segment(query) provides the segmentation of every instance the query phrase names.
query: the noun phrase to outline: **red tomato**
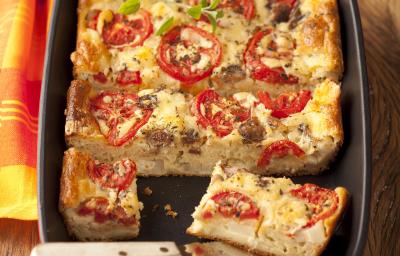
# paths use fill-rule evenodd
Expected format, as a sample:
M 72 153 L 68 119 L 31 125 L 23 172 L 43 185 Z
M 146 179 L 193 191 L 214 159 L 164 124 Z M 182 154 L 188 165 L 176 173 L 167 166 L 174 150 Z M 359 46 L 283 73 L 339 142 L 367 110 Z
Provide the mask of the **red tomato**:
M 211 75 L 214 68 L 220 64 L 222 53 L 222 48 L 217 38 L 213 35 L 199 28 L 187 25 L 185 26 L 179 26 L 172 29 L 162 37 L 158 50 L 157 62 L 161 69 L 172 77 L 187 85 L 190 85 L 203 79 Z
M 257 165 L 259 167 L 264 167 L 268 165 L 269 164 L 272 157 L 278 157 L 280 158 L 290 154 L 300 157 L 304 155 L 306 153 L 296 144 L 288 140 L 280 140 L 271 144 L 264 150 L 259 159 Z
M 99 184 L 103 188 L 108 188 L 122 190 L 126 190 L 130 186 L 132 182 L 135 177 L 136 171 L 136 166 L 133 161 L 128 159 L 124 159 L 116 162 L 112 164 L 101 163 L 96 165 L 93 160 L 88 163 L 88 174 L 91 179 L 95 182 Z
M 339 198 L 336 192 L 332 190 L 324 188 L 319 187 L 313 184 L 305 184 L 299 188 L 290 191 L 291 195 L 305 201 L 309 204 L 311 204 L 313 214 L 311 218 L 308 222 L 304 227 L 305 228 L 311 227 L 320 220 L 325 219 L 334 214 L 338 207 Z
M 98 73 L 94 75 L 93 74 L 93 79 L 98 82 L 103 84 L 107 82 L 107 77 L 104 73 L 100 72 Z
M 229 8 L 233 10 L 233 11 L 244 15 L 244 16 L 247 20 L 251 20 L 254 16 L 254 8 L 255 10 L 254 0 L 221 0 L 220 4 L 218 6 L 222 8 Z
M 93 197 L 82 202 L 77 209 L 77 213 L 82 216 L 86 216 L 93 215 L 95 222 L 99 223 L 103 223 L 109 220 L 115 220 L 125 225 L 133 225 L 137 223 L 135 215 L 128 216 L 123 208 L 118 204 L 114 209 L 110 210 L 107 209 L 109 205 L 109 200 L 104 197 Z
M 120 14 L 114 14 L 112 22 L 105 23 L 102 32 L 102 37 L 105 44 L 110 47 L 116 48 L 120 48 L 128 46 L 133 47 L 140 45 L 150 36 L 153 31 L 150 14 L 146 11 L 140 10 L 132 17 Z
M 251 198 L 241 193 L 233 191 L 227 191 L 216 194 L 209 199 L 213 200 L 217 206 L 217 211 L 224 217 L 228 218 L 235 217 L 241 220 L 246 219 L 258 219 L 260 215 L 259 209 Z
M 204 251 L 198 244 L 194 249 L 195 256 L 199 256 L 204 254 Z
M 264 81 L 268 83 L 289 84 L 294 84 L 298 83 L 298 78 L 292 75 L 287 75 L 282 67 L 277 67 L 271 68 L 266 65 L 262 62 L 262 57 L 291 60 L 292 58 L 292 52 L 295 46 L 293 42 L 288 49 L 280 49 L 277 44 L 274 40 L 274 33 L 273 29 L 267 29 L 265 30 L 256 32 L 250 40 L 244 53 L 244 62 L 246 66 L 250 71 L 251 75 L 254 79 Z M 263 47 L 261 44 L 263 38 L 269 36 L 269 43 L 267 47 Z M 262 53 L 259 52 L 261 48 Z
M 132 84 L 141 84 L 142 82 L 140 75 L 140 71 L 134 71 L 124 70 L 117 73 L 116 81 L 119 85 L 124 86 Z
M 109 212 L 108 214 L 107 208 L 109 204 L 109 200 L 103 197 L 95 197 L 89 199 L 85 201 L 80 204 L 77 210 L 77 213 L 82 216 L 94 215 L 95 222 L 102 223 L 110 219 Z
M 295 113 L 301 112 L 311 98 L 311 91 L 303 90 L 297 93 L 284 93 L 278 96 L 276 99 L 272 100 L 267 92 L 258 92 L 258 96 L 261 103 L 268 109 L 272 110 L 271 115 L 277 118 L 285 118 Z
M 122 145 L 134 137 L 136 133 L 141 127 L 147 123 L 153 111 L 152 109 L 143 109 L 138 106 L 138 96 L 132 93 L 114 92 L 102 92 L 95 98 L 91 99 L 90 106 L 91 111 L 96 120 L 99 125 L 100 130 L 107 139 L 110 144 L 114 146 L 120 146 Z M 131 123 L 127 128 L 126 126 L 127 122 Z M 136 120 L 133 123 L 132 120 Z
M 86 26 L 91 29 L 96 30 L 97 28 L 97 22 L 99 15 L 101 11 L 97 9 L 94 9 L 89 11 L 86 17 Z
M 250 110 L 242 106 L 236 101 L 233 99 L 227 99 L 219 96 L 218 93 L 211 89 L 206 89 L 197 95 L 193 106 L 192 107 L 192 111 L 197 118 L 198 124 L 205 128 L 211 126 L 214 131 L 219 137 L 223 137 L 231 133 L 233 129 L 233 124 L 236 122 L 241 122 L 245 121 L 250 118 Z
M 118 222 L 128 226 L 136 224 L 137 222 L 135 215 L 129 216 L 127 214 L 124 209 L 120 206 L 119 205 L 115 207 L 112 214 L 114 219 L 117 219 Z
M 291 6 L 289 7 L 293 7 L 297 0 L 275 0 L 275 3 L 281 4 L 285 4 Z

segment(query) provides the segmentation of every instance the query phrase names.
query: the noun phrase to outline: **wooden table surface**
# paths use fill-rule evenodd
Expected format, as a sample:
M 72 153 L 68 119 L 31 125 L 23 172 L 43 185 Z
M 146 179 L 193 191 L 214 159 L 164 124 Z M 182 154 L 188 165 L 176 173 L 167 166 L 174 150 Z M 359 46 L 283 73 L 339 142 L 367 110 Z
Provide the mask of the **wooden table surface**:
M 378 256 L 400 255 L 400 165 L 398 161 L 400 157 L 400 32 L 400 0 L 359 0 L 359 4 L 362 18 L 370 89 L 370 99 L 372 123 L 373 187 L 368 239 L 364 255 L 371 256 Z M 0 256 L 22 256 L 29 255 L 30 251 L 39 241 L 37 225 L 37 221 L 21 221 L 6 219 L 0 219 Z

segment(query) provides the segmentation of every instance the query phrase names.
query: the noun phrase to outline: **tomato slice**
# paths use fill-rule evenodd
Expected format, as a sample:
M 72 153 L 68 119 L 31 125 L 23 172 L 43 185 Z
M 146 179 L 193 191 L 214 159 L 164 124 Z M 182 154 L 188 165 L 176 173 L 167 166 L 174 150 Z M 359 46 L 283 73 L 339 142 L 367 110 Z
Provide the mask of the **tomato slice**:
M 293 7 L 295 4 L 297 0 L 275 0 L 275 3 L 281 4 L 285 4 L 291 7 Z
M 236 100 L 232 99 L 228 99 L 221 97 L 218 93 L 211 89 L 206 89 L 197 95 L 193 106 L 192 111 L 197 118 L 198 124 L 205 128 L 211 126 L 213 130 L 219 137 L 223 137 L 231 133 L 233 129 L 233 124 L 236 122 L 243 122 L 250 118 L 250 110 L 240 105 Z
M 98 82 L 102 84 L 106 83 L 108 79 L 107 80 L 107 76 L 102 72 L 100 72 L 98 73 L 94 75 L 93 74 L 93 79 Z
M 244 53 L 244 62 L 246 66 L 250 71 L 251 75 L 254 79 L 264 81 L 269 83 L 284 84 L 294 84 L 298 83 L 298 78 L 295 76 L 286 74 L 285 70 L 281 67 L 277 67 L 271 68 L 262 62 L 263 58 L 268 58 L 282 60 L 292 60 L 292 52 L 296 45 L 289 39 L 289 35 L 282 32 L 277 32 L 270 28 L 256 32 L 250 40 Z M 284 35 L 286 41 L 289 41 L 285 47 L 279 46 L 275 39 L 278 33 Z
M 107 208 L 109 204 L 109 200 L 103 197 L 93 197 L 81 203 L 77 209 L 77 213 L 82 216 L 94 215 L 95 222 L 102 223 L 110 219 L 109 212 L 108 214 Z
M 128 226 L 131 225 L 133 225 L 137 223 L 136 217 L 135 215 L 129 216 L 127 214 L 124 209 L 120 206 L 119 205 L 114 209 L 113 214 L 114 219 L 117 219 L 118 222 Z
M 91 99 L 90 106 L 91 111 L 97 122 L 102 133 L 107 139 L 110 144 L 114 146 L 120 146 L 124 144 L 135 136 L 137 131 L 144 125 L 145 125 L 151 116 L 154 109 L 148 108 L 145 109 L 138 106 L 139 97 L 135 94 L 131 93 L 115 92 L 103 92 Z
M 99 184 L 102 188 L 106 188 L 117 189 L 121 191 L 126 190 L 131 184 L 136 174 L 136 165 L 132 160 L 128 159 L 124 159 L 116 162 L 111 165 L 105 163 L 97 164 L 93 161 L 88 162 L 88 174 L 91 179 L 95 182 Z
M 311 91 L 306 90 L 302 90 L 296 94 L 295 92 L 291 93 L 284 93 L 278 96 L 276 99 L 272 100 L 267 92 L 258 92 L 258 96 L 261 103 L 268 109 L 272 110 L 271 115 L 277 118 L 285 118 L 295 113 L 301 112 L 311 98 Z
M 99 15 L 101 11 L 97 9 L 93 9 L 89 11 L 86 17 L 86 26 L 91 29 L 96 30 L 97 28 L 97 23 Z
M 211 75 L 214 68 L 220 64 L 222 53 L 222 48 L 217 38 L 213 35 L 206 31 L 196 27 L 187 25 L 183 26 L 179 26 L 172 29 L 162 37 L 158 50 L 157 62 L 161 69 L 172 77 L 187 85 L 190 85 L 203 79 Z
M 132 85 L 130 84 L 137 85 L 143 83 L 140 75 L 140 71 L 134 71 L 124 70 L 117 73 L 116 81 L 119 85 L 123 86 Z
M 255 11 L 254 13 L 255 7 L 254 0 L 221 0 L 220 4 L 218 6 L 222 8 L 229 8 L 233 10 L 233 11 L 244 15 L 244 16 L 247 20 L 251 20 L 254 16 Z
M 280 140 L 271 144 L 264 150 L 259 159 L 257 165 L 259 167 L 264 167 L 268 165 L 269 164 L 272 157 L 278 157 L 280 158 L 290 154 L 300 157 L 304 155 L 305 153 L 297 144 L 291 141 L 287 140 Z
M 325 219 L 334 214 L 338 207 L 339 199 L 337 193 L 333 190 L 322 188 L 316 185 L 312 184 L 305 184 L 299 188 L 290 191 L 291 195 L 298 198 L 303 200 L 310 204 L 313 212 L 313 214 L 311 218 L 303 228 L 307 228 L 312 226 L 320 220 Z
M 105 44 L 109 47 L 116 48 L 120 48 L 128 46 L 133 47 L 140 45 L 152 34 L 153 28 L 150 15 L 147 11 L 140 10 L 134 15 L 129 15 L 129 16 L 116 13 L 113 16 L 113 21 L 105 23 L 102 32 L 102 38 Z
M 213 195 L 210 199 L 214 201 L 217 206 L 217 210 L 223 217 L 228 218 L 235 217 L 241 220 L 246 219 L 258 219 L 260 215 L 259 210 L 255 203 L 252 199 L 245 195 L 241 193 L 233 191 L 226 191 Z M 206 211 L 203 215 L 206 219 L 212 217 L 212 213 Z
M 82 216 L 88 216 L 93 215 L 95 222 L 99 223 L 103 223 L 109 220 L 115 220 L 125 225 L 132 225 L 137 223 L 135 215 L 128 216 L 123 208 L 118 204 L 113 210 L 108 210 L 109 202 L 108 198 L 102 197 L 93 197 L 81 202 L 77 209 L 77 213 Z

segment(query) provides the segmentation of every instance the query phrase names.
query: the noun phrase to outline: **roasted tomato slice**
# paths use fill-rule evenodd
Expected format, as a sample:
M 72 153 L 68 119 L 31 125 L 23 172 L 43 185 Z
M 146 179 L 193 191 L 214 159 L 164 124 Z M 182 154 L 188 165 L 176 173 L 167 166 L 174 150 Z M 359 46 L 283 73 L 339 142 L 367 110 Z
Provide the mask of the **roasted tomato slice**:
M 96 30 L 97 28 L 97 23 L 99 15 L 101 11 L 97 9 L 92 9 L 87 13 L 86 20 L 86 26 L 91 29 Z
M 93 79 L 98 82 L 102 84 L 106 83 L 108 79 L 107 80 L 107 76 L 102 72 L 100 72 L 98 73 L 94 75 L 93 74 Z
M 336 192 L 332 190 L 320 187 L 316 185 L 312 184 L 304 184 L 304 185 L 296 189 L 290 191 L 291 195 L 307 202 L 311 208 L 313 214 L 311 218 L 308 222 L 304 227 L 305 228 L 312 226 L 320 220 L 325 219 L 334 214 L 338 207 L 339 198 Z
M 108 198 L 102 197 L 94 197 L 84 201 L 79 205 L 77 209 L 77 213 L 82 216 L 86 216 L 93 215 L 95 222 L 99 223 L 103 223 L 109 220 L 115 220 L 125 225 L 132 225 L 137 223 L 135 215 L 128 216 L 123 208 L 118 204 L 113 210 L 108 210 L 109 202 Z
M 205 128 L 211 126 L 214 131 L 219 137 L 223 137 L 231 133 L 233 129 L 233 124 L 236 122 L 241 122 L 245 121 L 250 118 L 250 110 L 240 105 L 237 101 L 233 99 L 229 99 L 221 97 L 218 93 L 211 89 L 206 89 L 197 95 L 194 103 L 192 107 L 192 111 L 197 118 L 198 124 Z
M 129 216 L 127 214 L 124 209 L 120 206 L 118 205 L 113 211 L 113 215 L 115 219 L 117 219 L 118 222 L 128 226 L 131 225 L 136 224 L 137 222 L 136 217 L 135 215 Z
M 259 159 L 257 165 L 259 167 L 263 167 L 267 166 L 270 162 L 271 158 L 275 157 L 279 157 L 280 158 L 290 154 L 300 157 L 304 155 L 305 153 L 297 144 L 288 140 L 280 140 L 271 144 L 264 150 Z
M 246 219 L 258 219 L 260 214 L 258 208 L 253 200 L 247 196 L 241 193 L 233 191 L 222 192 L 214 195 L 210 199 L 214 201 L 217 206 L 217 211 L 223 216 L 227 218 L 235 217 L 241 220 Z M 210 212 L 206 211 L 203 215 L 204 218 L 210 218 L 214 215 Z
M 220 64 L 222 53 L 222 48 L 217 38 L 213 35 L 199 28 L 187 25 L 175 27 L 162 37 L 158 50 L 157 61 L 162 70 L 174 78 L 187 85 L 190 85 L 203 79 L 211 75 L 214 68 Z
M 108 199 L 107 199 L 103 197 L 94 197 L 82 202 L 77 209 L 77 213 L 82 216 L 94 215 L 95 222 L 102 223 L 110 219 L 110 215 L 108 211 L 107 210 L 109 203 Z
M 145 109 L 138 106 L 138 101 L 139 99 L 137 95 L 132 93 L 114 92 L 102 92 L 96 98 L 91 99 L 90 106 L 91 111 L 97 122 L 102 133 L 107 139 L 110 144 L 114 146 L 121 146 L 135 136 L 136 132 L 144 125 L 146 124 L 152 114 L 153 110 L 149 108 Z
M 285 118 L 295 113 L 301 112 L 311 98 L 311 92 L 307 90 L 303 90 L 297 93 L 293 92 L 294 93 L 284 93 L 278 96 L 276 99 L 272 100 L 267 92 L 258 92 L 258 96 L 261 103 L 268 109 L 272 110 L 271 115 L 277 118 Z
M 294 84 L 298 83 L 298 78 L 292 75 L 287 75 L 282 66 L 278 66 L 270 67 L 271 63 L 278 61 L 290 62 L 292 59 L 292 53 L 295 47 L 295 44 L 287 33 L 281 32 L 268 28 L 268 29 L 256 32 L 250 40 L 244 53 L 244 60 L 246 68 L 250 70 L 251 75 L 254 79 L 277 84 Z
M 128 159 L 124 159 L 116 162 L 111 165 L 105 163 L 97 164 L 93 161 L 88 162 L 88 174 L 90 178 L 104 188 L 109 188 L 121 190 L 126 190 L 131 184 L 136 174 L 136 166 L 133 161 Z
M 140 45 L 150 36 L 153 31 L 150 14 L 146 11 L 140 10 L 134 15 L 130 15 L 128 16 L 116 13 L 114 14 L 111 22 L 105 22 L 102 32 L 102 38 L 105 44 L 110 47 L 115 48 L 120 48 L 128 46 L 133 47 Z
M 224 8 L 229 8 L 233 10 L 234 12 L 242 14 L 247 20 L 251 20 L 254 16 L 255 11 L 254 13 L 255 7 L 254 0 L 221 0 L 219 7 Z
M 140 74 L 140 71 L 134 71 L 124 70 L 117 73 L 116 81 L 120 86 L 135 85 L 141 84 L 142 82 Z
M 297 0 L 275 0 L 276 3 L 289 5 L 289 6 L 293 7 Z

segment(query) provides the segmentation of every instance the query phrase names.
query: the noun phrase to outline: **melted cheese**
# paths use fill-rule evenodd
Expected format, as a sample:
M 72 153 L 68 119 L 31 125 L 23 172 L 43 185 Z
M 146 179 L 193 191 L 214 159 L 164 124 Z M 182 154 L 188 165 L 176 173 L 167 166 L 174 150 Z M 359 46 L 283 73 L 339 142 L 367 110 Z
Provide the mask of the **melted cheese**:
M 316 255 L 319 248 L 328 240 L 323 221 L 319 221 L 311 227 L 304 228 L 313 212 L 310 212 L 311 206 L 307 206 L 307 202 L 291 195 L 290 191 L 299 187 L 289 179 L 283 178 L 270 178 L 257 176 L 237 167 L 228 167 L 219 163 L 214 169 L 209 187 L 193 215 L 194 221 L 189 229 L 189 233 L 202 234 L 206 237 L 210 236 L 215 238 L 234 242 L 253 249 L 261 250 L 278 255 Z M 202 214 L 205 210 L 215 212 L 218 206 L 209 198 L 222 191 L 236 191 L 248 196 L 260 208 L 260 216 L 258 220 L 238 220 L 234 218 L 224 218 L 214 214 L 212 218 L 203 219 Z
M 102 60 L 94 60 L 101 66 L 100 70 L 107 75 L 109 67 L 114 74 L 126 67 L 131 70 L 140 70 L 143 83 L 142 87 L 158 87 L 162 85 L 171 88 L 180 88 L 180 82 L 167 75 L 158 67 L 156 59 L 160 38 L 154 34 L 166 20 L 173 16 L 175 26 L 183 24 L 189 24 L 211 32 L 212 28 L 209 23 L 201 21 L 197 22 L 190 16 L 186 12 L 190 5 L 188 0 L 180 2 L 170 1 L 145 0 L 141 2 L 141 8 L 150 12 L 153 26 L 153 34 L 144 42 L 143 46 L 138 46 L 134 49 L 145 47 L 147 53 L 135 55 L 132 48 L 128 47 L 121 50 L 115 49 L 108 49 L 112 56 L 111 66 Z M 211 79 L 217 79 L 224 68 L 234 65 L 243 66 L 243 53 L 256 28 L 264 28 L 272 24 L 272 11 L 266 7 L 265 0 L 255 0 L 255 18 L 249 22 L 241 15 L 228 8 L 223 8 L 224 16 L 218 21 L 219 25 L 215 33 L 222 46 L 222 59 L 220 65 L 214 69 Z M 290 49 L 295 42 L 300 45 L 293 53 L 293 60 L 280 60 L 272 58 L 262 58 L 263 63 L 273 68 L 283 67 L 286 73 L 298 76 L 301 82 L 305 82 L 309 79 L 319 79 L 332 72 L 332 61 L 327 61 L 328 53 L 323 49 L 311 49 L 307 46 L 303 46 L 301 42 L 304 37 L 301 24 L 291 33 L 288 23 L 278 23 L 276 29 L 280 32 L 273 36 L 278 46 L 284 49 Z M 110 20 L 111 16 L 110 9 L 115 13 L 122 1 L 108 1 L 104 0 L 86 4 L 80 15 L 85 15 L 91 9 L 102 9 L 97 27 L 97 31 L 80 26 L 80 40 L 88 40 L 100 47 L 104 47 L 99 34 L 105 22 Z M 238 87 L 229 85 L 233 89 L 239 88 L 254 91 L 264 82 L 259 81 L 249 82 L 249 73 L 247 69 L 246 79 L 235 81 Z M 181 36 L 184 40 L 188 39 L 193 40 L 202 47 L 208 48 L 212 47 L 212 43 L 199 36 L 195 33 L 191 33 L 187 30 L 183 30 Z M 300 5 L 303 14 L 315 13 L 319 12 L 318 7 L 323 5 L 322 1 L 304 0 Z M 78 69 L 80 78 L 87 79 L 88 74 L 95 74 L 97 70 Z M 210 61 L 203 57 L 201 61 L 194 66 L 192 70 L 201 69 L 207 66 Z M 270 39 L 266 37 L 261 44 L 265 50 Z M 207 84 L 207 78 L 197 83 L 200 87 Z M 220 88 L 224 93 L 228 85 L 223 83 Z M 88 37 L 88 34 L 97 34 L 96 38 L 92 35 Z M 136 15 L 128 15 L 130 19 Z M 83 23 L 85 17 L 80 17 Z

